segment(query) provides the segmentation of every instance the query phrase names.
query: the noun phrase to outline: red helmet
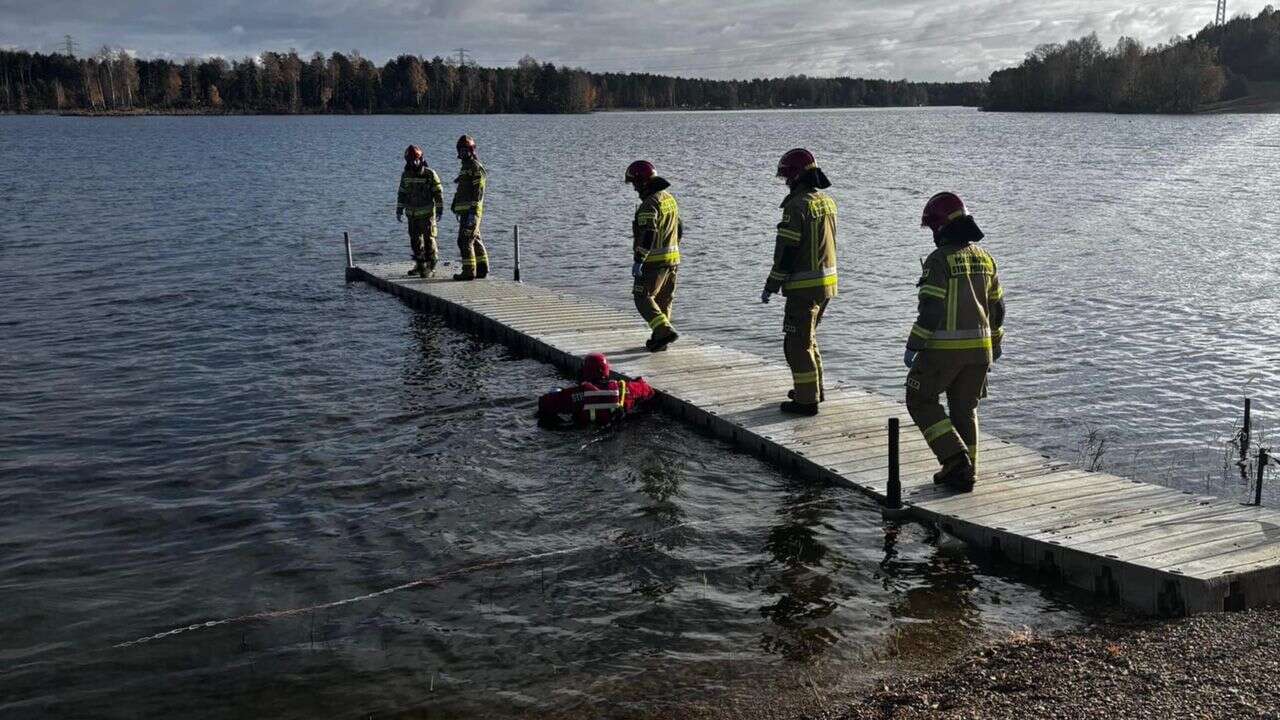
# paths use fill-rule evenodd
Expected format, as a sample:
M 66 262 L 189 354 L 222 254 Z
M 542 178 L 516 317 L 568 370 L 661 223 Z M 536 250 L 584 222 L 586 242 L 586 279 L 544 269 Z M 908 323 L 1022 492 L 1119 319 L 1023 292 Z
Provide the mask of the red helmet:
M 647 181 L 656 175 L 656 171 L 655 167 L 651 162 L 644 160 L 638 160 L 633 162 L 627 167 L 624 178 L 625 183 L 635 184 Z
M 421 148 L 415 145 L 408 146 L 404 152 L 404 158 L 406 162 L 412 162 L 415 160 L 419 160 L 423 158 L 423 152 Z
M 776 175 L 790 181 L 794 180 L 807 170 L 816 168 L 816 160 L 812 153 L 802 148 L 796 148 L 785 153 L 779 160 Z
M 474 156 L 476 153 L 476 141 L 468 135 L 462 135 L 457 141 L 456 146 L 459 158 Z
M 610 367 L 607 358 L 602 353 L 591 353 L 585 356 L 580 373 L 580 379 L 584 381 L 603 381 L 608 380 L 611 373 Z
M 959 196 L 951 192 L 940 192 L 931 197 L 926 204 L 922 215 L 921 226 L 930 228 L 935 233 L 939 232 L 949 224 L 958 219 L 969 215 L 966 206 Z

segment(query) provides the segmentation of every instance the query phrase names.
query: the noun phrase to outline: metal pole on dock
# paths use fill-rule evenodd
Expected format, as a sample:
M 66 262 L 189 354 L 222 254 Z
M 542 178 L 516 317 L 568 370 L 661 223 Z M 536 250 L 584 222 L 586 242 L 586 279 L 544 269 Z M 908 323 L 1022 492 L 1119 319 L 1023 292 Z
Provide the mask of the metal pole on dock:
M 513 278 L 515 282 L 521 282 L 520 257 L 520 245 L 519 226 L 515 225 L 513 230 L 514 244 L 514 265 Z
M 902 508 L 899 457 L 899 421 L 897 417 L 888 418 L 888 477 L 886 497 L 886 508 L 890 510 L 898 510 Z
M 351 242 L 347 231 L 343 231 L 346 254 L 346 269 L 345 274 L 348 280 L 352 278 L 354 266 Z
M 1251 398 L 1245 398 L 1243 426 L 1240 437 L 1240 457 L 1247 460 L 1251 436 Z
M 1260 448 L 1258 453 L 1257 464 L 1257 470 L 1254 505 L 1261 506 L 1262 502 L 1262 489 L 1266 465 L 1268 464 L 1269 458 L 1269 454 L 1266 448 Z

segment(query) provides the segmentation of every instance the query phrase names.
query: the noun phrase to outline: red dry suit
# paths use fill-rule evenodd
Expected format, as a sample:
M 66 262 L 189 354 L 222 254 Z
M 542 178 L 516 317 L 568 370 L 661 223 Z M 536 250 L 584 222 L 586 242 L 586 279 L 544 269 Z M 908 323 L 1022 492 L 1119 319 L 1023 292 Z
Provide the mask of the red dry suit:
M 570 416 L 577 424 L 608 424 L 616 421 L 648 402 L 655 396 L 655 392 L 642 377 L 635 380 L 611 380 L 595 383 L 584 381 L 574 387 L 557 390 L 543 395 L 539 400 L 538 415 L 543 417 Z

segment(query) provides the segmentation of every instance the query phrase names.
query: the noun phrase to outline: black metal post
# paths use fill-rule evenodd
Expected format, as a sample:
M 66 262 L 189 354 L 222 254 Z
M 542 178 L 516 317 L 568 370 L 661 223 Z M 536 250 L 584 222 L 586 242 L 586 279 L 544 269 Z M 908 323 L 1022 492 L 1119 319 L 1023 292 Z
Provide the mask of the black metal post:
M 513 230 L 514 244 L 514 266 L 513 279 L 517 282 L 521 282 L 520 253 L 520 247 L 519 226 L 515 225 Z
M 888 478 L 886 498 L 886 508 L 893 510 L 902 508 L 899 457 L 899 421 L 897 417 L 888 418 Z
M 1248 453 L 1251 440 L 1251 398 L 1245 398 L 1243 427 L 1240 438 L 1240 457 L 1247 460 Z
M 1255 495 L 1254 506 L 1261 506 L 1262 502 L 1262 491 L 1265 469 L 1269 459 L 1268 451 L 1264 448 L 1260 448 L 1258 453 L 1257 462 L 1257 472 L 1255 488 Z

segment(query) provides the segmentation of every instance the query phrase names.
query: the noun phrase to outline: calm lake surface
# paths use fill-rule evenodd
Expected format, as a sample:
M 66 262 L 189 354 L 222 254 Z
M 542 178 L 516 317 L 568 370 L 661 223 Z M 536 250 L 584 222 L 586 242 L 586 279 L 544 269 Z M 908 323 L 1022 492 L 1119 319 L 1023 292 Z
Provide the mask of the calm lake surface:
M 1247 489 L 1223 470 L 1223 446 L 1249 393 L 1267 434 L 1280 417 L 1280 273 L 1274 192 L 1280 185 L 1280 117 L 997 116 L 959 108 L 859 111 L 467 117 L 0 118 L 0 713 L 4 717 L 647 717 L 783 713 L 828 702 L 885 672 L 928 667 L 1026 626 L 1041 632 L 1080 627 L 1100 616 L 1086 599 L 977 562 L 958 544 L 913 527 L 887 531 L 871 503 L 844 490 L 811 486 L 663 416 L 641 418 L 620 432 L 545 432 L 530 420 L 537 394 L 564 381 L 552 368 L 452 330 L 366 287 L 342 283 L 341 231 L 351 231 L 359 261 L 407 260 L 407 242 L 392 213 L 403 146 L 418 142 L 449 186 L 455 137 L 473 133 L 490 176 L 484 230 L 497 275 L 510 272 L 510 226 L 521 225 L 524 278 L 629 308 L 629 222 L 636 198 L 620 181 L 627 162 L 647 156 L 672 183 L 688 226 L 676 317 L 682 331 L 780 359 L 781 306 L 758 304 L 784 188 L 770 177 L 779 153 L 799 144 L 816 150 L 839 204 L 842 289 L 819 334 L 829 374 L 897 395 L 920 260 L 933 246 L 917 220 L 931 192 L 953 188 L 969 201 L 1000 264 L 1009 306 L 1007 345 L 983 410 L 984 430 L 1075 460 L 1090 429 L 1104 439 L 1103 466 L 1147 480 L 1237 498 Z M 423 579 L 422 585 L 284 617 L 232 622 L 117 648 L 117 644 L 205 621 L 332 603 Z M 453 220 L 445 219 L 441 254 L 456 260 Z

